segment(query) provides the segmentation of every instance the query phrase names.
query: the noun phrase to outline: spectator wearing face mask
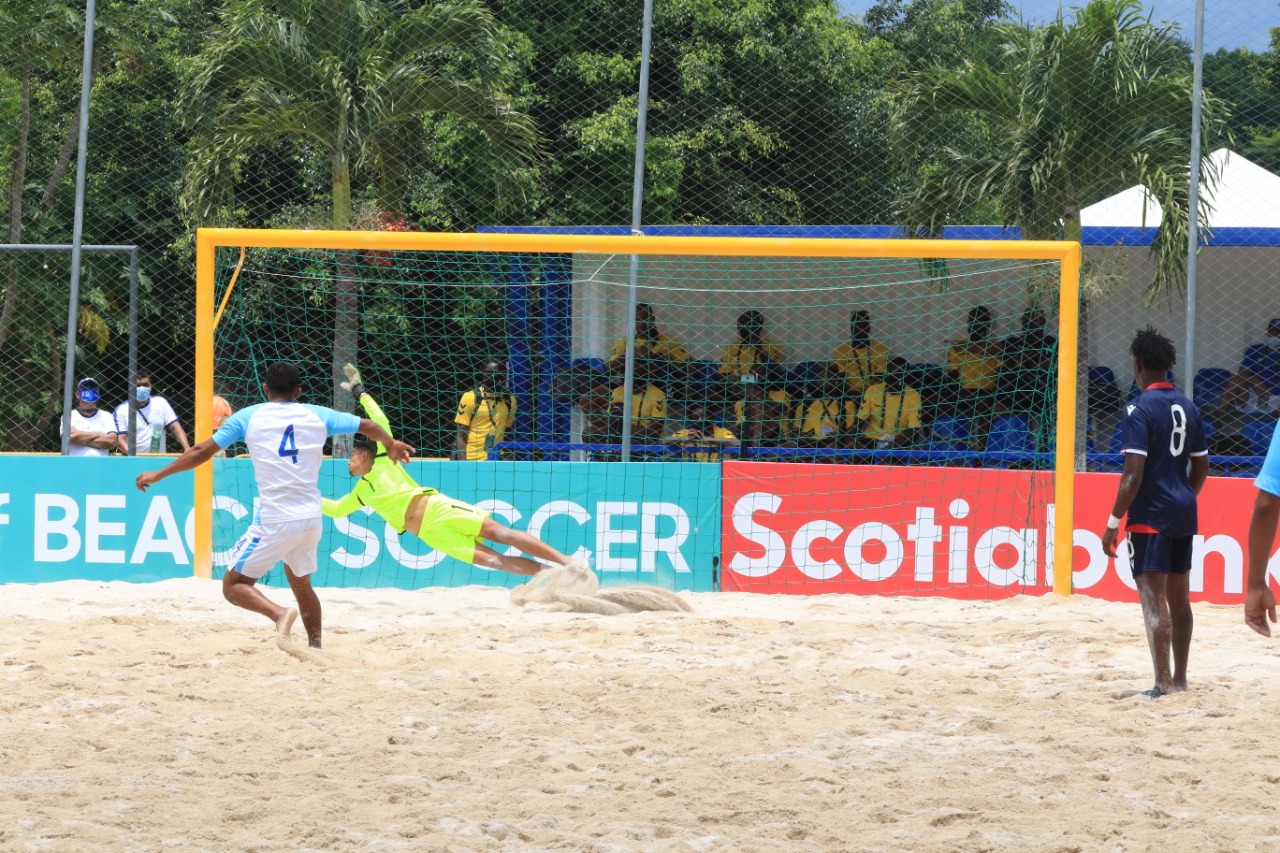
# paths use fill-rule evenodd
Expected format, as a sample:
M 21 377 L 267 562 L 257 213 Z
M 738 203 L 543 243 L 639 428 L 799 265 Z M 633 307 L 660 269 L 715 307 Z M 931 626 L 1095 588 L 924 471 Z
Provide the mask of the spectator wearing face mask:
M 182 453 L 189 449 L 190 443 L 177 415 L 168 401 L 162 396 L 153 394 L 152 376 L 148 370 L 138 370 L 136 377 L 133 399 L 123 402 L 116 407 L 114 415 L 116 431 L 121 437 L 123 446 L 127 452 L 130 411 L 131 407 L 136 413 L 135 437 L 137 454 L 167 453 L 167 434 L 172 434 Z
M 70 419 L 70 445 L 68 456 L 107 456 L 120 445 L 113 415 L 97 406 L 102 396 L 97 380 L 87 376 L 77 383 L 74 404 Z
M 454 421 L 457 426 L 454 459 L 459 460 L 475 461 L 487 459 L 492 448 L 503 439 L 505 432 L 512 424 L 516 409 L 516 398 L 507 391 L 506 364 L 498 360 L 488 360 L 481 365 L 475 386 L 462 394 Z

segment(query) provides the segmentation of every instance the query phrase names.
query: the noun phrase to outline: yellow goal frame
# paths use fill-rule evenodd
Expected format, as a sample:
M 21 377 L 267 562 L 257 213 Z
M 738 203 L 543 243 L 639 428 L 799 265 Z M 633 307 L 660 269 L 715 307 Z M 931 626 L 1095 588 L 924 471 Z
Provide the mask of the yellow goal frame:
M 1053 591 L 1067 596 L 1071 591 L 1076 410 L 1079 286 L 1082 255 L 1080 243 L 1062 241 L 857 239 L 568 235 L 564 234 L 380 232 L 202 228 L 196 231 L 196 441 L 208 439 L 212 434 L 215 310 L 215 255 L 217 248 L 283 248 L 356 251 L 364 250 L 639 255 L 692 255 L 936 259 L 996 259 L 1057 261 L 1060 267 L 1057 387 L 1060 412 L 1056 427 Z M 194 558 L 196 576 L 212 577 L 212 467 L 205 465 L 195 469 Z

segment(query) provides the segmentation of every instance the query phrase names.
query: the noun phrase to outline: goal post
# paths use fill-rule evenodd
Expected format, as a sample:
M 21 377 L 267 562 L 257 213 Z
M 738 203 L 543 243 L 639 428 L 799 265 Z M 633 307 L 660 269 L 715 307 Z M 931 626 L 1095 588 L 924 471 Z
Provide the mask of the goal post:
M 1046 531 L 1045 560 L 1052 563 L 1052 589 L 1059 595 L 1071 592 L 1074 469 L 1076 457 L 1077 328 L 1081 253 L 1079 243 L 1054 241 L 984 240 L 845 239 L 817 238 L 625 236 L 513 233 L 446 233 L 224 229 L 202 228 L 196 232 L 196 440 L 211 437 L 215 388 L 215 329 L 218 313 L 218 250 L 233 250 L 241 255 L 251 249 L 323 252 L 493 254 L 497 256 L 541 255 L 627 257 L 782 259 L 880 259 L 922 263 L 971 261 L 1038 262 L 1057 269 L 1057 320 L 1056 379 L 1050 393 L 1060 402 L 1051 430 L 1054 483 L 1051 528 Z M 195 471 L 194 559 L 196 576 L 211 577 L 214 569 L 214 484 L 211 466 L 203 466 Z M 229 296 L 224 283 L 222 302 Z

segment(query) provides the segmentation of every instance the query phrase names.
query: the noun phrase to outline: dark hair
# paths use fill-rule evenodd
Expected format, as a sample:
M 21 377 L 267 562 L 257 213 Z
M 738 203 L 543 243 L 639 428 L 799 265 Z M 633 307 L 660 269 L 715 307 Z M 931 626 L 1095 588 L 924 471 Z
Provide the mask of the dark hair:
M 139 367 L 135 373 L 135 381 L 138 379 L 145 378 L 149 379 L 153 378 L 151 371 L 145 368 Z
M 367 453 L 372 458 L 376 458 L 378 450 L 378 445 L 375 441 L 365 438 L 360 438 L 353 441 L 352 453 L 359 452 Z
M 762 313 L 756 310 L 749 310 L 739 315 L 738 320 L 738 326 L 754 326 L 763 327 L 765 324 L 765 319 Z
M 1150 325 L 1136 332 L 1129 351 L 1142 369 L 1163 374 L 1170 370 L 1176 362 L 1176 349 L 1172 340 L 1164 336 Z
M 271 364 L 266 373 L 265 383 L 269 389 L 277 393 L 284 394 L 291 393 L 300 387 L 302 383 L 299 369 L 295 363 L 281 361 Z
M 864 322 L 869 323 L 871 319 L 870 312 L 865 309 L 855 309 L 851 311 L 850 318 L 851 322 Z
M 968 335 L 971 341 L 981 341 L 990 336 L 994 322 L 994 315 L 990 308 L 984 305 L 978 305 L 969 310 L 967 320 Z

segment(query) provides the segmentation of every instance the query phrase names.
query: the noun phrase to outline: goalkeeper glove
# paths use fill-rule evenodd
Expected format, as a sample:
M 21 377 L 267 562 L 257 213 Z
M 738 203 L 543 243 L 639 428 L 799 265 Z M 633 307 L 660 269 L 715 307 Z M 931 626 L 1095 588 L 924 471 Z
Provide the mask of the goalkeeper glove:
M 352 363 L 346 363 L 343 368 L 344 373 L 347 377 L 347 381 L 341 382 L 340 387 L 350 392 L 357 401 L 365 392 L 359 372 Z

